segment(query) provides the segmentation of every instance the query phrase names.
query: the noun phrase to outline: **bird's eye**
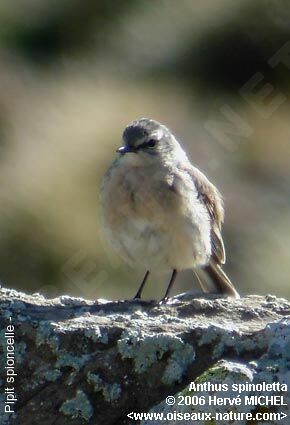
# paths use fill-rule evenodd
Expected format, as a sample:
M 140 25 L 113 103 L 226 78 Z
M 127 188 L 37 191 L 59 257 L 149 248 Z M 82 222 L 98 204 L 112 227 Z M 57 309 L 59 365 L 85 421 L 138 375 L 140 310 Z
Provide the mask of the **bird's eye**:
M 150 148 L 154 148 L 156 145 L 157 141 L 153 139 L 150 139 L 147 143 L 146 145 Z

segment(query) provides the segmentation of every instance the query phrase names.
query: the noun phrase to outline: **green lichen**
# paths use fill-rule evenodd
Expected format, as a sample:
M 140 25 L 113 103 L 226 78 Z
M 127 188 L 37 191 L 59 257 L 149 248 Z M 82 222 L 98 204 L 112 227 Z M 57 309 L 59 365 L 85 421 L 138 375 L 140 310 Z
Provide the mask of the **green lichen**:
M 199 341 L 198 346 L 209 345 L 213 346 L 213 358 L 219 359 L 222 355 L 227 347 L 233 347 L 236 351 L 237 345 L 239 342 L 234 327 L 228 328 L 223 328 L 217 325 L 209 325 L 205 330 L 202 336 Z M 216 342 L 216 344 L 213 343 Z
M 192 345 L 184 343 L 180 340 L 183 343 L 176 342 L 174 350 L 168 361 L 166 368 L 161 379 L 164 384 L 169 385 L 173 384 L 175 382 L 181 382 L 183 376 L 189 365 L 193 362 L 195 358 L 195 354 Z
M 58 369 L 50 369 L 46 371 L 45 370 L 43 377 L 44 375 L 45 380 L 48 381 L 53 382 L 57 380 L 61 375 L 61 371 Z
M 194 382 L 197 384 L 202 384 L 207 382 L 226 383 L 230 384 L 233 382 L 237 383 L 242 382 L 253 382 L 253 372 L 252 367 L 248 365 L 244 365 L 239 363 L 226 361 L 221 360 L 197 378 Z
M 26 386 L 27 391 L 28 390 L 37 388 L 40 385 L 46 382 L 52 382 L 56 380 L 61 376 L 61 372 L 59 369 L 55 369 L 55 368 L 51 369 L 51 365 L 44 363 L 40 366 L 36 366 L 36 369 L 35 369 L 31 378 L 29 382 Z
M 51 347 L 52 351 L 56 352 L 58 350 L 59 344 L 59 340 L 58 336 L 55 331 L 54 324 L 47 321 L 41 321 L 38 326 L 35 340 L 37 348 L 38 347 L 44 344 L 45 344 Z
M 89 400 L 86 394 L 81 390 L 77 390 L 76 395 L 74 398 L 67 400 L 63 402 L 59 410 L 62 413 L 67 416 L 69 416 L 73 419 L 83 419 L 87 421 L 93 416 L 93 409 Z
M 115 401 L 120 398 L 121 393 L 121 389 L 120 385 L 116 383 L 110 384 L 104 381 L 99 375 L 89 372 L 87 375 L 87 381 L 88 383 L 93 385 L 96 392 L 102 392 L 104 398 L 107 402 L 111 403 Z
M 108 342 L 108 337 L 107 333 L 103 330 L 100 329 L 100 327 L 95 325 L 95 326 L 85 329 L 84 334 L 86 337 L 91 338 L 94 342 L 98 343 L 99 342 L 105 344 L 109 343 Z
M 69 385 L 71 385 L 76 375 L 83 366 L 87 363 L 90 358 L 90 355 L 72 356 L 74 355 L 69 354 L 64 350 L 60 350 L 58 353 L 58 357 L 55 366 L 57 368 L 65 367 L 69 367 L 73 369 L 73 370 L 65 382 Z
M 194 361 L 195 357 L 194 351 L 191 345 L 183 342 L 182 339 L 173 334 L 167 333 L 163 333 L 151 335 L 135 331 L 130 333 L 124 331 L 121 338 L 118 342 L 118 350 L 123 358 L 131 358 L 134 362 L 134 370 L 139 374 L 144 372 L 150 368 L 153 364 L 162 359 L 164 355 L 169 353 L 169 355 L 164 373 L 161 379 L 166 385 L 170 385 L 175 382 L 179 382 L 190 364 Z
M 239 356 L 243 353 L 247 351 L 252 351 L 258 347 L 262 349 L 266 347 L 267 343 L 263 335 L 257 335 L 254 340 L 252 337 L 246 338 L 240 338 L 240 332 L 233 326 L 223 327 L 223 328 L 218 325 L 213 324 L 207 327 L 206 327 L 198 343 L 198 346 L 209 345 L 213 348 L 212 355 L 213 359 L 217 360 L 221 358 L 225 351 L 229 348 L 235 352 Z

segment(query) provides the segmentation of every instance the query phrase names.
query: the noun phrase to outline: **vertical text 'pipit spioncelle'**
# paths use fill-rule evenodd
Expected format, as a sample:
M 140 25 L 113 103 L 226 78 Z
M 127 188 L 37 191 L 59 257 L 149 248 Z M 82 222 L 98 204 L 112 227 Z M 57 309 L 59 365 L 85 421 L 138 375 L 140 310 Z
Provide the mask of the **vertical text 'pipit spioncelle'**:
M 123 134 L 123 145 L 117 151 L 118 155 L 105 175 L 101 192 L 102 214 L 104 233 L 111 246 L 129 265 L 144 269 L 145 275 L 135 298 L 141 298 L 142 291 L 151 270 L 173 270 L 163 301 L 167 299 L 178 272 L 185 269 L 193 269 L 203 290 L 207 293 L 210 281 L 212 292 L 232 297 L 240 297 L 221 266 L 225 263 L 225 251 L 221 231 L 224 215 L 223 205 L 221 195 L 214 185 L 196 168 L 192 164 L 176 139 L 169 129 L 155 120 L 143 118 L 133 122 L 126 127 Z

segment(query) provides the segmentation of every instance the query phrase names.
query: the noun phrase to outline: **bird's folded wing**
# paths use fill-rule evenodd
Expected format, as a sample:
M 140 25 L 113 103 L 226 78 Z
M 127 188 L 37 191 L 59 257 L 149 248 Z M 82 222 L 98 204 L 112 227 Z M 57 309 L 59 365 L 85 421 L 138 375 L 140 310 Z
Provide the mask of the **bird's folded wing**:
M 196 168 L 192 166 L 187 168 L 186 169 L 187 173 L 189 174 L 193 181 L 197 190 L 200 201 L 203 202 L 208 211 L 211 223 L 211 235 L 212 255 L 212 259 L 218 264 L 225 264 L 225 251 L 223 241 L 221 234 L 221 228 L 223 221 L 224 217 L 224 213 L 222 197 L 218 190 L 213 184 L 209 182 L 205 175 Z

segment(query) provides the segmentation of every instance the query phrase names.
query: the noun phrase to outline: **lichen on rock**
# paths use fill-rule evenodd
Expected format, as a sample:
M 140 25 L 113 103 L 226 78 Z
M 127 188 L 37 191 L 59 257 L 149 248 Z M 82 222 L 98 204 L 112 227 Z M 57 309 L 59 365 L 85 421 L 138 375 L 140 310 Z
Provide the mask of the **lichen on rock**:
M 0 380 L 2 388 L 7 385 L 5 369 L 6 352 L 5 330 L 9 323 L 13 323 L 15 330 L 15 359 L 17 370 L 15 389 L 19 403 L 14 417 L 1 413 L 1 424 L 41 425 L 116 425 L 130 425 L 132 421 L 128 414 L 161 412 L 170 414 L 174 412 L 194 414 L 240 412 L 243 406 L 244 412 L 277 412 L 273 406 L 223 404 L 226 399 L 243 399 L 232 387 L 227 391 L 200 391 L 196 389 L 189 390 L 191 383 L 200 384 L 211 382 L 218 384 L 247 383 L 257 384 L 278 382 L 290 386 L 290 302 L 272 296 L 248 296 L 238 300 L 205 298 L 193 299 L 177 298 L 166 304 L 136 300 L 111 302 L 102 300 L 92 301 L 65 296 L 48 300 L 39 294 L 29 295 L 12 290 L 0 288 Z M 167 406 L 166 396 L 183 397 L 210 396 L 221 397 L 222 404 L 186 405 Z M 245 390 L 244 395 L 259 395 L 259 391 Z M 289 393 L 282 390 L 282 395 L 289 406 Z M 289 414 L 288 406 L 281 406 L 280 412 Z M 197 419 L 195 423 L 204 424 L 214 423 Z M 5 394 L 1 394 L 1 404 L 5 403 Z M 143 425 L 153 424 L 144 419 Z M 173 419 L 164 423 L 175 424 Z M 277 394 L 274 389 L 269 395 Z

